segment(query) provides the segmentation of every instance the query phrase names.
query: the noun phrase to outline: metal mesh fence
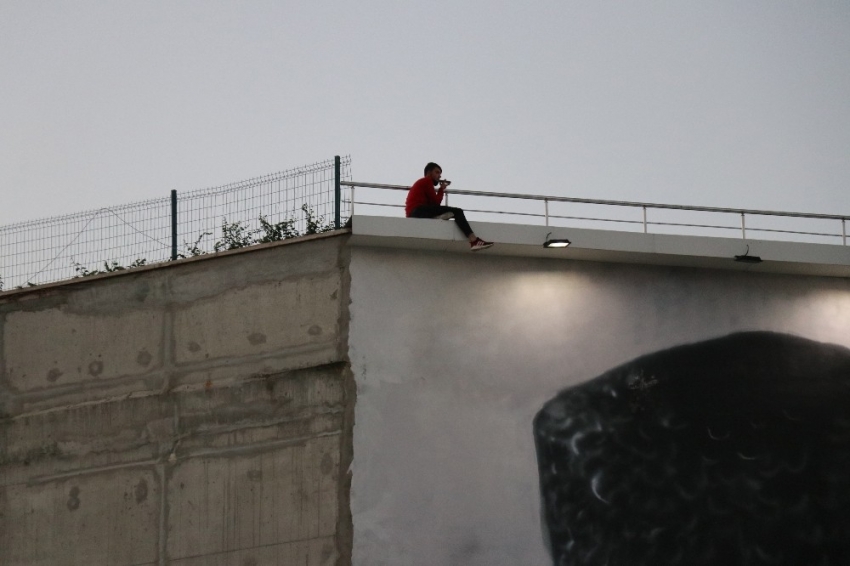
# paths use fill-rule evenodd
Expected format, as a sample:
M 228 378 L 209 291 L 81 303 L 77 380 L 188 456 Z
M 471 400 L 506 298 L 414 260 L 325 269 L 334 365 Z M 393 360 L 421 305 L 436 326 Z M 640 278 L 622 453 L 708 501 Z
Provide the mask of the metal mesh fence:
M 112 271 L 136 265 L 170 261 L 172 252 L 172 218 L 171 197 L 151 200 L 0 227 L 0 289 L 4 290 L 66 279 L 101 271 Z M 177 253 L 184 257 L 255 243 L 270 233 L 262 227 L 284 228 L 283 237 L 333 228 L 335 218 L 335 159 L 219 187 L 177 194 Z M 351 159 L 347 156 L 340 159 L 340 180 L 351 180 Z M 350 199 L 341 198 L 339 215 L 342 223 L 350 216 Z

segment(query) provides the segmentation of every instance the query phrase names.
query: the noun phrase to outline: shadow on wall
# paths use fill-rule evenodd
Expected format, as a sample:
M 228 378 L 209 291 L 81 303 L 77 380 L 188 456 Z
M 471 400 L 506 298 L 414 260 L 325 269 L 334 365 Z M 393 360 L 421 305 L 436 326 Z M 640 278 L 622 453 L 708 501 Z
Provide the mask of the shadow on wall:
M 777 333 L 751 331 L 646 355 L 609 371 L 587 383 L 563 391 L 543 407 L 533 421 L 544 519 L 554 565 L 658 566 L 663 565 L 820 565 L 850 565 L 850 349 Z

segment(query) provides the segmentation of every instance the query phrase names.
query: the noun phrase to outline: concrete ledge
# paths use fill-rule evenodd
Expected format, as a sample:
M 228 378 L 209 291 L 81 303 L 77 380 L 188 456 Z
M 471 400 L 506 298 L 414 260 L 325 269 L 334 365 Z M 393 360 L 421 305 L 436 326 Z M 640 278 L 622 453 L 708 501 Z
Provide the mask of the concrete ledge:
M 473 227 L 479 236 L 498 243 L 492 248 L 475 254 L 528 257 L 655 265 L 681 266 L 745 271 L 839 277 L 850 277 L 850 246 L 660 234 L 651 234 L 570 228 L 475 222 Z M 424 219 L 357 216 L 352 219 L 352 234 L 348 245 L 359 246 L 399 248 L 470 253 L 465 240 L 452 221 Z M 572 243 L 568 248 L 550 249 L 542 247 L 548 233 L 550 238 L 568 238 Z M 746 254 L 762 258 L 762 263 L 744 263 L 735 261 L 733 256 Z
M 333 237 L 344 236 L 351 231 L 347 228 L 293 238 L 262 244 L 256 244 L 237 249 L 206 253 L 196 256 L 170 261 L 157 262 L 137 267 L 127 268 L 117 271 L 81 277 L 77 277 L 26 287 L 0 290 L 0 304 L 5 303 L 7 299 L 18 300 L 23 296 L 38 298 L 43 298 L 47 293 L 63 287 L 88 284 L 102 280 L 135 275 L 147 272 L 173 268 L 196 262 L 204 262 L 214 259 L 266 250 L 282 246 L 288 246 L 305 242 L 324 239 Z

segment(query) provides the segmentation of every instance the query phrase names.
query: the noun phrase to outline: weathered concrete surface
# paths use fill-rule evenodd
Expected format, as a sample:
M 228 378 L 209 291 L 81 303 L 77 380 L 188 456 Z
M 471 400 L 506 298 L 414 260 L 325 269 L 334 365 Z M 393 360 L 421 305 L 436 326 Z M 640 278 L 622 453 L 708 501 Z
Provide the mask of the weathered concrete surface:
M 134 564 L 227 565 L 350 564 L 351 531 L 348 492 L 354 388 L 346 356 L 348 291 L 346 233 L 269 245 L 171 265 L 0 296 L 0 565 Z
M 192 303 L 176 311 L 174 323 L 174 336 L 176 348 L 176 361 L 181 364 L 202 361 L 207 359 L 237 356 L 248 352 L 260 354 L 278 351 L 284 343 L 288 349 L 305 348 L 324 353 L 329 361 L 336 349 L 338 313 L 333 309 L 322 309 L 323 304 L 336 304 L 340 289 L 339 274 L 333 273 L 314 277 L 298 277 L 291 280 L 273 282 L 227 292 L 217 296 Z M 226 332 L 222 332 L 222 321 L 228 321 Z
M 159 345 L 162 341 L 163 313 L 139 311 L 128 313 L 122 317 L 84 316 L 58 308 L 32 312 L 13 312 L 7 315 L 4 327 L 4 342 L 6 369 L 10 386 L 19 391 L 42 389 L 54 383 L 68 384 L 142 374 L 161 365 Z M 133 328 L 133 333 L 122 332 L 121 327 Z
M 15 484 L 1 488 L 3 508 L 3 530 L 0 536 L 2 563 L 52 566 L 58 564 L 157 564 L 157 546 L 150 543 L 157 538 L 161 482 L 153 469 L 130 471 L 107 471 L 35 485 Z
M 338 475 L 333 472 L 339 467 L 339 437 L 335 435 L 323 437 L 302 445 L 285 446 L 262 453 L 234 458 L 228 455 L 193 458 L 175 470 L 169 483 L 168 522 L 183 535 L 168 538 L 168 555 L 174 560 L 212 554 L 221 554 L 233 549 L 247 549 L 302 542 L 317 538 L 333 538 L 339 517 L 337 506 Z M 323 563 L 335 563 L 327 559 L 337 554 L 335 545 L 331 544 Z M 230 520 L 221 522 L 219 515 L 222 510 L 230 515 Z

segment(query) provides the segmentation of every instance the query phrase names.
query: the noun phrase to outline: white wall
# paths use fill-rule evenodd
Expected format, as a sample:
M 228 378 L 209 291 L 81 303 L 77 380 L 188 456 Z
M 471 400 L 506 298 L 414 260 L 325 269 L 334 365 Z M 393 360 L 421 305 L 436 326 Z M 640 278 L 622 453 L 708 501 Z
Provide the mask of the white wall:
M 532 418 L 545 402 L 563 388 L 591 378 L 637 356 L 675 345 L 747 330 L 773 330 L 850 347 L 850 280 L 840 279 L 548 260 L 406 250 L 354 248 L 352 252 L 350 355 L 358 389 L 355 420 L 353 477 L 351 503 L 354 527 L 354 564 L 364 566 L 457 564 L 482 566 L 551 564 L 541 530 L 537 465 L 532 435 Z

